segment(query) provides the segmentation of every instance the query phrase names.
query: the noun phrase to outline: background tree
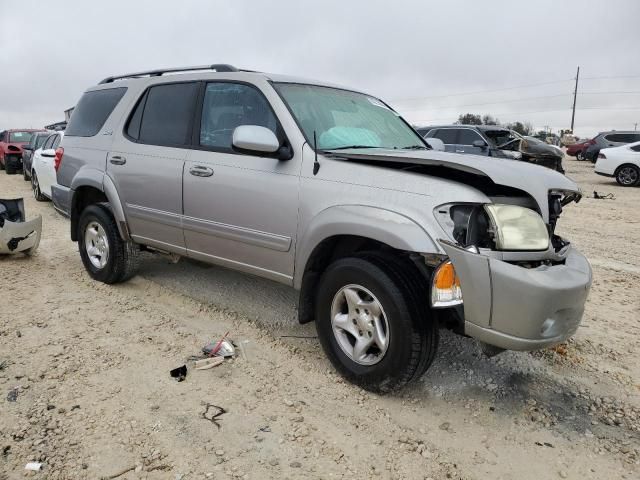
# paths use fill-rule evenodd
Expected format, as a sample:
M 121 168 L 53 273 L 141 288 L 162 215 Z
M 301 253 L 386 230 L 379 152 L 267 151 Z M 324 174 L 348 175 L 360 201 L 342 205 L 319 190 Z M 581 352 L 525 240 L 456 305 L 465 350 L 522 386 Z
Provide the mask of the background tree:
M 500 123 L 498 119 L 493 117 L 493 116 L 487 114 L 482 117 L 482 123 L 485 125 L 499 125 Z
M 529 136 L 533 134 L 533 126 L 528 122 L 523 122 L 517 121 L 507 125 L 507 127 L 511 129 L 524 136 Z
M 459 116 L 458 121 L 454 123 L 456 124 L 469 125 L 482 125 L 482 119 L 480 115 L 468 113 L 467 114 L 461 115 Z

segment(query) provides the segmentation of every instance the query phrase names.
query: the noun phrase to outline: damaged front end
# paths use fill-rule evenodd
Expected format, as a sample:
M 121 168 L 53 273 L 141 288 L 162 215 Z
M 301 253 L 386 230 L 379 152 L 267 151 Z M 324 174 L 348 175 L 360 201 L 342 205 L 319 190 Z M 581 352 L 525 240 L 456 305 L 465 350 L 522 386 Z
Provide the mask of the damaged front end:
M 42 218 L 39 216 L 29 221 L 25 221 L 24 201 L 21 197 L 20 199 L 10 199 L 6 200 L 0 199 L 0 254 L 12 254 L 21 252 L 28 255 L 31 254 L 38 248 L 41 236 L 42 228 Z
M 564 205 L 579 200 L 579 192 L 550 191 L 548 198 L 547 223 L 537 212 L 534 203 L 527 199 L 491 198 L 495 203 L 481 205 L 457 204 L 443 205 L 435 209 L 434 213 L 439 223 L 449 235 L 449 239 L 440 239 L 439 243 L 453 266 L 459 283 L 464 333 L 494 347 L 513 350 L 534 350 L 560 343 L 575 333 L 580 323 L 592 280 L 592 273 L 588 260 L 567 241 L 555 233 L 556 224 Z
M 564 174 L 564 170 L 562 165 L 563 153 L 559 148 L 549 145 L 533 137 L 527 137 L 523 138 L 516 138 L 502 145 L 499 145 L 496 152 L 496 156 L 515 159 L 542 166 L 552 169 Z

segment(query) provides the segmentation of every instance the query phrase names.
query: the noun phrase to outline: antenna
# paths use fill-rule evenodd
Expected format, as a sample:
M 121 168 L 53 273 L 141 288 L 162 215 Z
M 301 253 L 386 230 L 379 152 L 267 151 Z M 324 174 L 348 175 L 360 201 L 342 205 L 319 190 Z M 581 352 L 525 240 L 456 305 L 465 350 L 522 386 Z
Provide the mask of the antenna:
M 314 152 L 315 156 L 314 157 L 313 172 L 314 176 L 318 173 L 320 166 L 319 161 L 318 163 L 317 144 L 316 131 L 314 130 L 313 138 L 314 140 Z

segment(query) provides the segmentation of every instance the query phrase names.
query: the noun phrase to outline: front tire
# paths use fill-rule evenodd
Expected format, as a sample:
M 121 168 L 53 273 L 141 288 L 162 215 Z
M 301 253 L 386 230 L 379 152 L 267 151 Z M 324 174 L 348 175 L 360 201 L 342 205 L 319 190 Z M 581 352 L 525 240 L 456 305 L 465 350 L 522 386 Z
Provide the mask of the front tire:
M 585 159 L 583 151 L 578 151 L 576 155 L 576 159 L 579 161 L 584 161 Z
M 633 186 L 640 185 L 640 168 L 634 165 L 621 165 L 616 172 L 616 180 L 618 184 L 624 187 L 629 187 Z
M 103 204 L 90 205 L 82 211 L 78 225 L 78 245 L 81 258 L 86 270 L 92 278 L 107 284 L 112 284 L 122 282 L 131 278 L 136 274 L 139 261 L 139 247 L 131 241 L 125 241 L 121 238 L 114 218 L 109 208 Z
M 437 349 L 438 339 L 438 328 L 426 305 L 428 297 L 428 290 L 426 282 L 411 261 L 370 253 L 338 260 L 329 266 L 320 279 L 316 304 L 316 325 L 320 341 L 327 356 L 336 369 L 350 381 L 368 390 L 384 393 L 397 389 L 420 377 L 432 363 Z

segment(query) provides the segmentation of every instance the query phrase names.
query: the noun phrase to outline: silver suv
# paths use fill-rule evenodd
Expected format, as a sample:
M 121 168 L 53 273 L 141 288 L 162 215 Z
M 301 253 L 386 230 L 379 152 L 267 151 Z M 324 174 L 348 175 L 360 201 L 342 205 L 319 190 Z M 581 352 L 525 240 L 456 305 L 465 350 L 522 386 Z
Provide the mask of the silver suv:
M 436 152 L 384 101 L 367 94 L 331 85 L 284 76 L 239 70 L 227 64 L 135 73 L 106 79 L 83 94 L 69 123 L 56 164 L 58 185 L 53 190 L 55 207 L 71 218 L 71 239 L 78 242 L 80 257 L 91 277 L 109 284 L 125 281 L 136 273 L 140 250 L 184 256 L 268 278 L 299 290 L 299 322 L 315 321 L 321 344 L 332 363 L 347 379 L 374 391 L 388 391 L 420 377 L 434 360 L 441 326 L 478 339 L 487 352 L 539 349 L 561 342 L 577 331 L 593 276 L 587 259 L 554 231 L 563 207 L 581 198 L 577 184 L 562 175 L 543 167 L 501 159 Z

